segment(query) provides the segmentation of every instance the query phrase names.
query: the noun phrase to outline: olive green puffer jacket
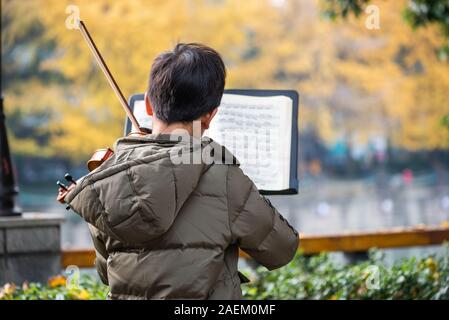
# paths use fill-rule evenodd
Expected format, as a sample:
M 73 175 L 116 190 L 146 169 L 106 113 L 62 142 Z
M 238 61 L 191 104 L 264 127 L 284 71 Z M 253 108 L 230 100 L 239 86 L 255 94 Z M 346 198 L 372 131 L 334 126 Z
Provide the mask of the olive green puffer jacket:
M 149 135 L 138 137 L 124 137 L 116 142 L 114 155 L 98 168 L 83 178 L 67 196 L 66 201 L 89 225 L 96 250 L 96 266 L 102 281 L 110 286 L 109 298 L 115 299 L 241 299 L 241 284 L 245 278 L 237 271 L 238 249 L 242 249 L 258 262 L 269 269 L 278 268 L 288 263 L 293 257 L 298 245 L 298 234 L 258 191 L 250 179 L 244 175 L 235 159 L 232 164 L 223 164 L 223 157 L 229 157 L 230 153 L 225 148 L 207 164 L 174 164 L 170 156 L 174 152 L 193 152 L 194 144 L 165 135 Z M 199 143 L 202 148 L 214 142 L 204 137 Z

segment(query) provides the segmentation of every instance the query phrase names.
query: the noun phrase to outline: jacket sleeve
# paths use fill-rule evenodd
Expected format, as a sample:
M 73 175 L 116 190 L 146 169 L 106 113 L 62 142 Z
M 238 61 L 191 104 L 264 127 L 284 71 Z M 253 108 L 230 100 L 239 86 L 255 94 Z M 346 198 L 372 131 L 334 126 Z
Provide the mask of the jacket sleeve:
M 100 230 L 89 224 L 88 225 L 93 242 L 95 249 L 96 257 L 95 262 L 95 266 L 102 282 L 106 285 L 108 285 L 107 264 L 108 254 L 107 252 L 103 235 Z
M 252 181 L 243 173 L 241 169 L 235 166 L 230 166 L 228 172 L 227 183 L 229 218 L 230 216 L 230 225 L 233 241 L 237 243 L 239 247 L 253 258 L 259 263 L 271 270 L 284 266 L 292 260 L 297 250 L 299 242 L 299 238 L 298 233 L 288 222 L 271 204 L 268 199 L 260 195 L 258 190 Z

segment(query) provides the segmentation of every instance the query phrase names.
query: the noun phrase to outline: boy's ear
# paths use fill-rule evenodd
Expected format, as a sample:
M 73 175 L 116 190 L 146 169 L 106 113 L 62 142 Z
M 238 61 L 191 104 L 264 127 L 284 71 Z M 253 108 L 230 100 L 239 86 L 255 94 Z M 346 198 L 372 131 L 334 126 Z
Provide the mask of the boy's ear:
M 147 114 L 151 116 L 153 115 L 153 111 L 150 103 L 149 98 L 147 94 L 147 92 L 145 92 L 144 97 L 144 98 L 146 109 Z
M 214 118 L 218 111 L 218 107 L 216 107 L 210 112 L 209 112 L 203 116 L 202 123 L 204 127 L 204 129 L 208 129 L 213 118 Z
M 211 112 L 210 119 L 211 122 L 213 118 L 214 118 L 218 111 L 218 107 L 214 108 Z

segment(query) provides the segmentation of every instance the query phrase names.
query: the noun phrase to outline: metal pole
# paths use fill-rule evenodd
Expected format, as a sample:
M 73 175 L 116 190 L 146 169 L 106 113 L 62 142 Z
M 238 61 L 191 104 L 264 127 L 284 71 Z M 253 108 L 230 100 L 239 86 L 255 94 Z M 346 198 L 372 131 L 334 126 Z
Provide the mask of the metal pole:
M 0 109 L 0 216 L 14 216 L 21 215 L 21 209 L 16 205 L 15 200 L 19 190 L 15 182 L 13 169 L 7 137 L 5 121 L 5 116 L 3 110 L 3 96 L 1 96 Z

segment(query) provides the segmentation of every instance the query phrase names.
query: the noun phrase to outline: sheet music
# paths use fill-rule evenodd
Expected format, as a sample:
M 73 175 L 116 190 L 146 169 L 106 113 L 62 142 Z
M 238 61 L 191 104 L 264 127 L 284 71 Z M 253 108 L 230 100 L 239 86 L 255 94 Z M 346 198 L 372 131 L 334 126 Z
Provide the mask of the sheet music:
M 235 155 L 241 164 L 241 168 L 254 182 L 259 190 L 282 190 L 289 189 L 290 169 L 292 111 L 292 101 L 288 96 L 259 97 L 229 94 L 224 94 L 218 112 L 205 134 L 226 147 Z

